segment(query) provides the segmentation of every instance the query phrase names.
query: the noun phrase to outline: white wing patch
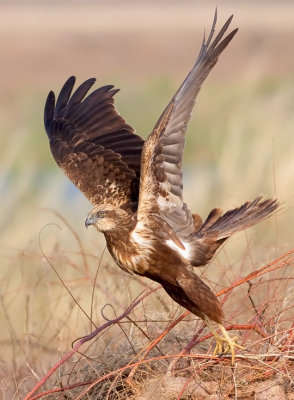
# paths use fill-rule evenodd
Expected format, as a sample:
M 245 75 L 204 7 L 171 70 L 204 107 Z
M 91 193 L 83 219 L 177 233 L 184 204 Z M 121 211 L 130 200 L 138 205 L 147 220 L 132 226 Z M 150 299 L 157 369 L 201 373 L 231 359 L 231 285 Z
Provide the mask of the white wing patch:
M 146 247 L 146 240 L 137 232 L 135 231 L 137 230 L 133 230 L 131 234 L 131 238 L 137 243 L 142 246 Z
M 180 254 L 181 256 L 187 260 L 191 259 L 190 258 L 190 253 L 191 255 L 190 248 L 190 244 L 186 242 L 182 242 L 185 248 L 185 250 L 181 248 L 177 245 L 170 239 L 166 241 L 166 245 L 167 245 L 173 250 Z

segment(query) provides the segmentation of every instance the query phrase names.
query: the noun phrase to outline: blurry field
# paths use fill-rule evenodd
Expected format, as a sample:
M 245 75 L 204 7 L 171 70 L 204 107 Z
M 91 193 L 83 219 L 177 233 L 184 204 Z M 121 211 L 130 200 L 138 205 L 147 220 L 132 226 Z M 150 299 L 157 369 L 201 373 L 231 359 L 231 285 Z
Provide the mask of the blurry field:
M 1 359 L 6 372 L 0 372 L 3 389 L 17 386 L 13 376 L 19 374 L 19 368 L 27 363 L 27 370 L 19 375 L 42 374 L 59 353 L 69 348 L 72 341 L 90 331 L 90 323 L 73 301 L 42 254 L 42 249 L 78 301 L 89 315 L 95 274 L 104 246 L 104 239 L 93 230 L 84 228 L 84 220 L 90 206 L 86 199 L 68 182 L 51 157 L 42 121 L 44 103 L 50 88 L 58 92 L 69 75 L 76 75 L 79 83 L 90 77 L 97 77 L 97 86 L 111 83 L 122 90 L 116 96 L 117 109 L 139 133 L 146 137 L 177 88 L 192 66 L 200 47 L 204 29 L 208 32 L 212 21 L 215 3 L 198 1 L 166 1 L 155 2 L 115 1 L 77 3 L 37 2 L 0 4 L 0 242 L 0 277 L 1 281 L 0 338 Z M 205 217 L 212 207 L 231 208 L 262 193 L 280 198 L 284 205 L 278 216 L 232 239 L 209 267 L 203 270 L 210 284 L 218 291 L 239 276 L 243 276 L 293 247 L 294 197 L 293 181 L 294 169 L 294 48 L 294 4 L 290 2 L 224 2 L 218 6 L 219 26 L 234 12 L 233 28 L 239 27 L 240 31 L 220 59 L 201 91 L 193 118 L 188 130 L 184 169 L 185 198 L 191 208 Z M 136 281 L 115 267 L 106 250 L 100 267 L 95 291 L 93 320 L 99 325 L 103 321 L 100 311 L 105 303 L 111 303 L 118 314 L 150 281 Z M 152 305 L 147 309 L 151 319 L 164 308 L 159 298 L 154 297 Z M 241 321 L 247 316 L 245 307 L 236 313 L 235 322 Z M 177 306 L 161 292 L 161 297 L 171 311 Z M 41 354 L 43 359 L 37 366 L 29 363 Z

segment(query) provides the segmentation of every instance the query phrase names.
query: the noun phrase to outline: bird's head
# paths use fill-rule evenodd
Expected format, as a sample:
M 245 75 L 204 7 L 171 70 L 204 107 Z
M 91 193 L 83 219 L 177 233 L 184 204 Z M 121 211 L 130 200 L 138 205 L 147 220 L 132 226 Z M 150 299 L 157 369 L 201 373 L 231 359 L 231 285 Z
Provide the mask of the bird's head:
M 110 231 L 118 228 L 123 222 L 127 217 L 127 213 L 120 208 L 109 204 L 100 205 L 95 207 L 89 212 L 87 217 L 85 221 L 85 225 L 88 229 L 88 226 L 93 225 L 97 228 L 98 231 L 103 232 Z

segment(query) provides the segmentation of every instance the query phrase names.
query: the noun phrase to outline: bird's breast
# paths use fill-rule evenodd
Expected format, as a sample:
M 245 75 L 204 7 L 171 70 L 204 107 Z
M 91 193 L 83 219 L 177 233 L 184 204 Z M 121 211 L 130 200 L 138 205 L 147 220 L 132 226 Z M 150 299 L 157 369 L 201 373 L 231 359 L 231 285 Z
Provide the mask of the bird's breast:
M 131 274 L 135 273 L 136 274 L 143 275 L 148 268 L 150 264 L 150 251 L 147 245 L 147 241 L 144 246 L 142 243 L 138 243 L 130 234 L 129 237 L 124 236 L 119 239 L 113 240 L 107 240 L 108 249 L 113 258 L 119 267 L 123 270 Z
M 181 254 L 177 245 L 171 246 L 170 243 L 172 240 L 168 241 L 156 235 L 152 229 L 140 222 L 139 222 L 134 230 L 118 235 L 105 234 L 109 251 L 117 264 L 120 268 L 129 273 L 150 276 L 156 276 L 165 270 L 168 274 L 172 272 L 173 267 L 187 263 L 185 259 L 185 254 Z

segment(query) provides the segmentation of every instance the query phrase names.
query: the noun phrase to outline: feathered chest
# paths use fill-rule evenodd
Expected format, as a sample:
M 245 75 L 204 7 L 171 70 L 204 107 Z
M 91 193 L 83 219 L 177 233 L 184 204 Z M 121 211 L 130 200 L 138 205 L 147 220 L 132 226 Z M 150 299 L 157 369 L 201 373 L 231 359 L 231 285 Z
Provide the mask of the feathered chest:
M 164 221 L 156 228 L 156 224 L 152 223 L 151 217 L 146 225 L 142 222 L 138 222 L 134 228 L 130 230 L 113 231 L 105 234 L 108 250 L 120 268 L 129 273 L 149 276 L 150 274 L 155 276 L 162 270 L 166 268 L 169 269 L 174 265 L 187 264 L 183 254 L 181 254 L 178 247 L 171 238 L 176 235 L 171 236 L 170 230 L 166 229 Z M 169 245 L 171 241 L 173 246 Z
M 113 258 L 119 267 L 123 270 L 131 274 L 136 273 L 142 276 L 152 263 L 153 256 L 152 255 L 152 249 L 151 240 L 146 237 L 142 237 L 131 232 L 120 232 L 122 233 L 110 234 L 105 234 L 108 249 Z

